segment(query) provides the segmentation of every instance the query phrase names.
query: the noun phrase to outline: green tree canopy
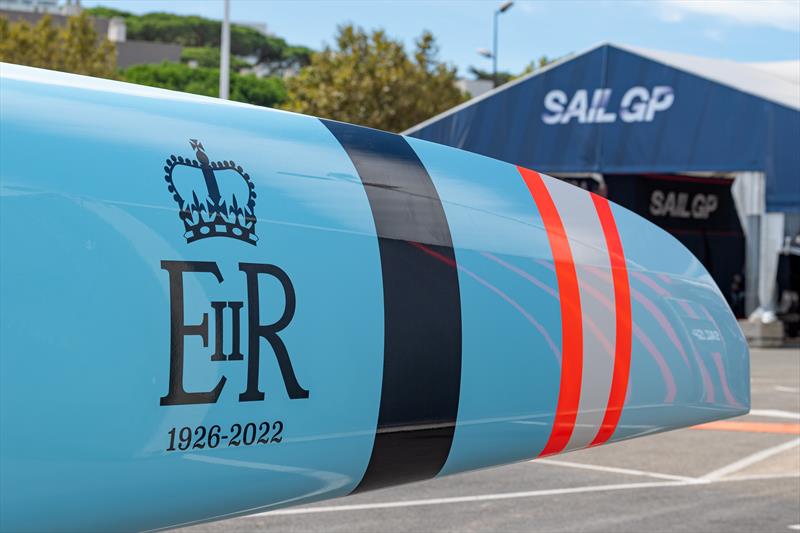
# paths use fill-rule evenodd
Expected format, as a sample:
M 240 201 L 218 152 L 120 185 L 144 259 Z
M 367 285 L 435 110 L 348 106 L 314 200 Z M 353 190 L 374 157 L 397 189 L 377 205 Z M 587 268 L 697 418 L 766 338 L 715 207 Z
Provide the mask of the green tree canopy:
M 83 10 L 94 16 L 104 18 L 121 17 L 125 18 L 130 17 L 134 17 L 135 15 L 129 12 L 103 6 L 99 6 Z
M 215 68 L 219 67 L 220 63 L 220 49 L 212 47 L 184 47 L 182 50 L 181 61 L 185 63 L 192 61 L 196 61 L 198 66 L 204 67 Z M 249 63 L 233 55 L 230 59 L 230 68 L 237 71 L 240 69 L 250 67 Z
M 116 54 L 113 44 L 106 39 L 99 39 L 90 17 L 85 13 L 68 18 L 66 26 L 62 28 L 55 27 L 50 16 L 44 16 L 34 25 L 21 21 L 10 23 L 4 18 L 0 16 L 0 61 L 99 77 L 113 78 L 116 74 Z
M 493 80 L 493 74 L 491 71 L 478 68 L 474 66 L 469 66 L 468 71 L 478 80 Z M 497 85 L 501 85 L 515 78 L 513 73 L 506 71 L 497 71 Z
M 415 52 L 409 57 L 401 42 L 390 38 L 381 29 L 367 34 L 363 29 L 347 25 L 338 29 L 335 49 L 327 47 L 321 52 L 312 55 L 310 65 L 302 69 L 300 73 L 287 81 L 289 96 L 285 109 L 396 132 L 401 131 L 465 100 L 466 96 L 455 86 L 456 69 L 436 60 L 437 49 L 434 38 L 429 32 L 425 32 L 417 39 Z
M 547 58 L 546 56 L 541 56 L 538 60 L 530 62 L 519 74 L 515 74 L 505 71 L 497 71 L 497 84 L 500 85 L 534 72 L 555 61 Z M 493 75 L 491 71 L 480 69 L 471 65 L 468 70 L 476 79 L 483 80 L 493 80 Z
M 125 19 L 128 39 L 175 43 L 188 47 L 205 47 L 220 48 L 221 21 L 197 16 L 186 16 L 169 13 L 157 12 L 138 15 L 112 8 L 100 6 L 86 10 L 95 16 L 110 17 L 119 16 Z M 242 56 L 255 56 L 260 63 L 274 64 L 276 68 L 292 66 L 303 66 L 308 64 L 312 51 L 306 47 L 289 45 L 284 39 L 275 36 L 265 35 L 254 28 L 237 24 L 231 24 L 231 54 Z
M 124 80 L 134 83 L 208 96 L 218 96 L 219 80 L 219 68 L 191 68 L 185 64 L 165 62 L 157 65 L 135 65 L 123 70 L 121 74 Z M 258 78 L 252 75 L 241 75 L 231 72 L 230 83 L 230 99 L 262 106 L 273 107 L 286 100 L 286 89 L 282 80 L 276 77 Z

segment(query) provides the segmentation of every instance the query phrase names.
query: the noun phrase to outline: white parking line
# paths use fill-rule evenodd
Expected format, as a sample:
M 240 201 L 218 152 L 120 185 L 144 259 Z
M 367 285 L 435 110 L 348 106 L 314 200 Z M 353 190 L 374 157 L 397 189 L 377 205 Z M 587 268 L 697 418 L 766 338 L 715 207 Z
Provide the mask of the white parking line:
M 670 481 L 586 486 L 567 488 L 505 493 L 487 494 L 468 496 L 372 503 L 276 510 L 252 515 L 257 516 L 292 515 L 398 508 L 475 502 L 482 501 L 492 501 L 560 495 L 650 488 L 671 487 L 681 487 L 705 484 L 740 482 L 755 480 L 781 479 L 788 476 L 784 474 L 708 480 Z
M 776 391 L 796 394 L 796 393 L 800 392 L 800 388 L 790 387 L 778 385 L 777 385 L 773 387 Z
M 530 462 L 541 464 L 558 466 L 582 469 L 604 472 L 638 476 L 642 476 L 675 481 L 695 481 L 695 478 L 683 476 L 630 469 L 604 466 L 589 464 L 564 461 L 547 459 L 537 459 Z
M 752 409 L 748 414 L 755 416 L 775 418 L 798 420 L 800 420 L 800 413 L 774 409 Z
M 762 480 L 767 479 L 771 480 L 795 478 L 800 479 L 800 472 L 788 472 L 781 474 L 759 474 L 736 476 L 730 476 L 723 479 L 716 480 L 715 482 L 735 482 L 739 481 Z
M 638 483 L 586 486 L 579 487 L 493 494 L 484 494 L 469 496 L 424 499 L 349 505 L 311 507 L 303 509 L 287 509 L 268 512 L 253 516 L 270 515 L 285 515 L 382 509 L 461 503 L 526 498 L 545 496 L 593 492 L 597 492 L 667 486 L 678 486 L 685 485 L 685 482 L 665 482 Z
M 755 453 L 741 459 L 723 467 L 706 474 L 699 479 L 706 481 L 715 481 L 723 477 L 742 470 L 754 464 L 773 456 L 800 445 L 800 438 L 798 438 L 766 449 Z

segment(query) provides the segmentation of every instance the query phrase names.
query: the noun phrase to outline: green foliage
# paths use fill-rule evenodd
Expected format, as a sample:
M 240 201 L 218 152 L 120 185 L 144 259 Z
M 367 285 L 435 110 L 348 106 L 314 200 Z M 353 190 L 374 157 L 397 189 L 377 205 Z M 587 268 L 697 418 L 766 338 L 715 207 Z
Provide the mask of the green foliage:
M 465 100 L 465 95 L 455 86 L 456 76 L 455 68 L 436 61 L 437 48 L 433 36 L 427 31 L 416 41 L 416 48 L 412 57 L 407 54 L 401 42 L 390 39 L 381 29 L 368 34 L 362 29 L 349 25 L 338 28 L 335 49 L 327 47 L 321 52 L 312 55 L 310 65 L 302 69 L 299 75 L 288 80 L 289 99 L 284 107 L 290 110 L 397 132 L 405 129 Z
M 220 48 L 221 22 L 198 16 L 185 16 L 161 12 L 148 13 L 140 16 L 106 7 L 96 7 L 85 10 L 97 16 L 121 16 L 125 18 L 128 38 L 132 40 L 140 40 L 175 43 L 187 47 L 205 47 Z M 305 66 L 310 60 L 311 50 L 305 47 L 288 45 L 283 38 L 265 35 L 251 27 L 231 23 L 231 53 L 240 56 L 255 56 L 259 62 L 275 64 L 276 68 L 296 65 Z
M 219 48 L 209 47 L 201 46 L 203 47 L 185 47 L 182 49 L 181 62 L 186 63 L 190 61 L 196 61 L 199 67 L 204 67 L 211 68 L 219 66 L 220 62 L 220 52 Z
M 4 18 L 0 16 L 0 61 L 30 66 L 107 78 L 115 78 L 116 68 L 116 54 L 113 44 L 106 39 L 99 39 L 89 15 L 84 12 L 77 16 L 69 17 L 66 26 L 62 28 L 55 27 L 50 16 L 43 16 L 34 26 L 24 21 L 10 23 Z
M 100 18 L 104 18 L 121 17 L 125 18 L 130 17 L 135 17 L 132 13 L 108 7 L 100 6 L 83 10 L 93 16 Z
M 275 107 L 284 102 L 287 97 L 287 91 L 284 83 L 282 79 L 278 77 L 259 78 L 253 75 L 245 75 L 233 74 L 231 81 L 231 99 L 238 101 L 245 102 L 268 107 Z
M 185 47 L 182 51 L 181 60 L 184 64 L 195 60 L 200 67 L 215 68 L 220 66 L 220 52 L 219 48 L 209 47 Z M 241 59 L 233 55 L 230 59 L 231 68 L 236 71 L 251 66 L 248 62 Z
M 549 59 L 545 56 L 541 56 L 537 61 L 531 61 L 520 74 L 515 74 L 505 71 L 497 71 L 497 84 L 501 85 L 515 79 L 519 78 L 542 68 L 556 60 Z M 468 70 L 476 79 L 483 80 L 492 80 L 493 76 L 491 71 L 483 70 L 473 66 L 470 66 Z
M 536 61 L 532 60 L 520 74 L 513 77 L 518 78 L 526 75 L 536 71 L 558 60 L 558 58 L 554 59 L 550 59 L 543 55 Z
M 493 80 L 493 73 L 487 70 L 483 70 L 473 66 L 468 67 L 469 73 L 479 80 Z M 515 78 L 515 77 L 512 73 L 505 71 L 497 71 L 497 85 L 501 85 Z
M 219 78 L 219 68 L 192 68 L 184 64 L 164 62 L 158 65 L 135 65 L 121 71 L 123 80 L 134 83 L 208 96 L 218 96 Z M 258 78 L 252 75 L 241 75 L 231 72 L 230 85 L 230 96 L 231 100 L 272 107 L 286 100 L 286 89 L 282 80 L 276 77 Z

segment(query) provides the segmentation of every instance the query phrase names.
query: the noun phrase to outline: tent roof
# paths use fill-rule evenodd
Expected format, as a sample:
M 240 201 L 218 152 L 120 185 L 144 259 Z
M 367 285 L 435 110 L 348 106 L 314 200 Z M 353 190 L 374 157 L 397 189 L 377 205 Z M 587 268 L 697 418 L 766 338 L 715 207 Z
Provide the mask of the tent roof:
M 800 61 L 789 61 L 758 63 L 742 63 L 729 60 L 717 59 L 666 52 L 622 45 L 610 45 L 615 47 L 669 66 L 785 106 L 800 110 Z
M 582 52 L 567 56 L 533 73 L 529 74 L 461 104 L 408 129 L 402 134 L 410 134 L 440 119 L 534 77 L 542 75 L 553 68 L 603 47 L 610 46 L 729 87 L 796 110 L 800 110 L 800 61 L 784 61 L 747 63 L 667 52 L 611 43 L 601 43 Z
M 772 74 L 785 79 L 790 82 L 796 85 L 800 85 L 800 61 L 796 60 L 791 60 L 787 61 L 762 62 L 750 63 L 744 63 L 751 67 L 761 69 Z

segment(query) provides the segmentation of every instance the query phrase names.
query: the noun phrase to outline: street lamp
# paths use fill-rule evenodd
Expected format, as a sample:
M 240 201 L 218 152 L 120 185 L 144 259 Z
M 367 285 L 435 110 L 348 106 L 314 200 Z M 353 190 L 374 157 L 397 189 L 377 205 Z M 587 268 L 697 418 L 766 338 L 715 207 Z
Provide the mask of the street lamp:
M 500 6 L 494 13 L 493 50 L 492 54 L 493 66 L 493 87 L 497 87 L 497 70 L 498 36 L 498 16 L 505 12 L 513 6 L 513 1 L 509 0 L 500 5 Z

